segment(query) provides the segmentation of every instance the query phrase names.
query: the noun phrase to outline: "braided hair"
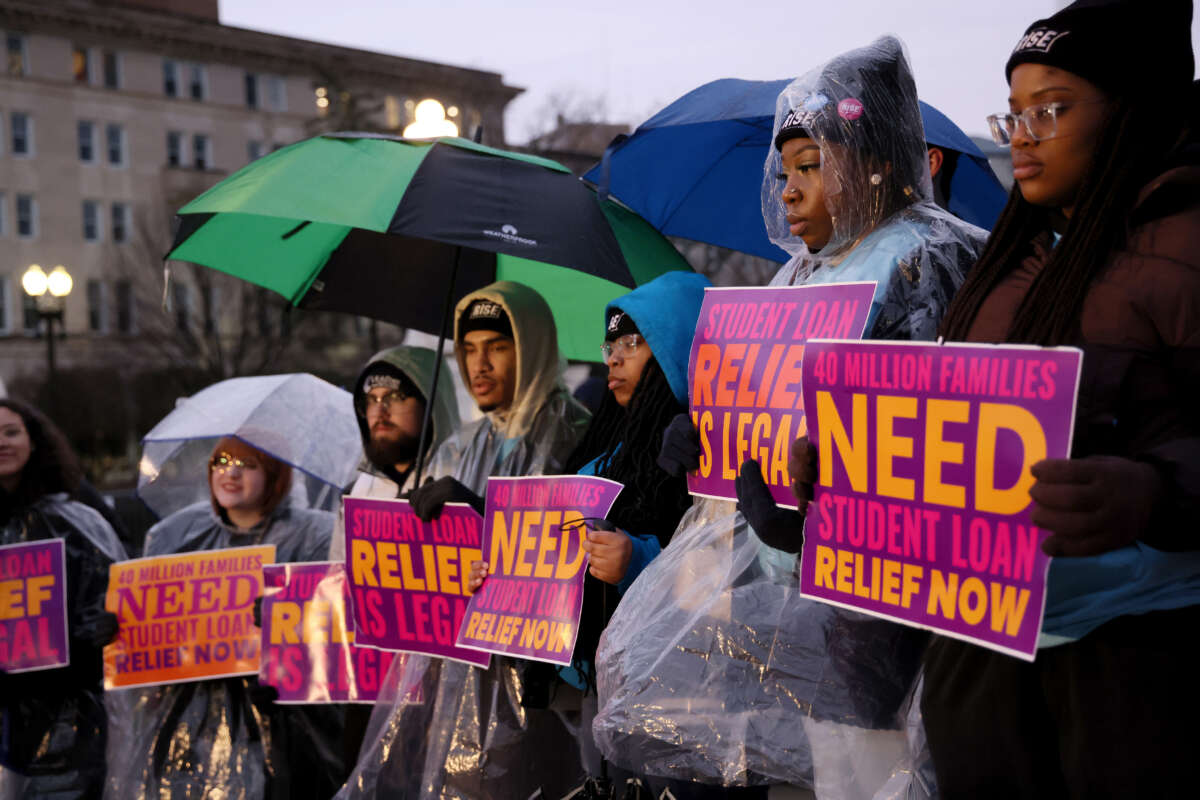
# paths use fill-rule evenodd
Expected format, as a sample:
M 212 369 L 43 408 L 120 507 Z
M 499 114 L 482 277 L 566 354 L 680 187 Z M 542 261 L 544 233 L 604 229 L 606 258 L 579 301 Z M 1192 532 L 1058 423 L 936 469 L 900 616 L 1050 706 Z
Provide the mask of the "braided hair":
M 642 534 L 653 533 L 664 548 L 692 500 L 687 491 L 686 478 L 670 476 L 655 463 L 663 432 L 675 415 L 687 411 L 676 398 L 657 360 L 651 356 L 644 367 L 627 408 L 622 408 L 608 390 L 584 437 L 568 460 L 566 472 L 573 473 L 599 457 L 596 475 L 623 483 L 624 487 L 607 517 L 613 524 L 629 532 Z M 594 674 L 590 666 L 602 632 L 620 599 L 617 587 L 600 581 L 589 573 L 586 577 L 579 631 L 574 652 L 574 663 L 591 691 L 594 686 Z
M 691 502 L 684 478 L 671 476 L 655 463 L 663 432 L 674 416 L 687 411 L 675 397 L 657 360 L 652 357 L 644 367 L 627 408 L 621 407 L 611 392 L 606 392 L 603 400 L 582 440 L 568 460 L 566 472 L 573 473 L 599 457 L 596 475 L 622 483 L 625 487 L 609 515 L 612 522 L 622 528 L 636 533 L 653 533 L 665 547 L 679 521 Z
M 1102 130 L 1095 158 L 1079 190 L 1077 204 L 1058 245 L 1019 305 L 1005 340 L 1009 342 L 1052 346 L 1072 342 L 1076 337 L 1084 299 L 1113 252 L 1124 246 L 1130 231 L 1130 215 L 1142 186 L 1164 166 L 1163 154 L 1173 151 L 1183 129 L 1182 118 L 1164 123 L 1162 106 L 1155 109 L 1146 97 L 1125 96 L 1117 99 L 1110 117 Z M 1053 210 L 1027 202 L 1015 185 L 980 258 L 946 311 L 940 332 L 948 340 L 964 340 L 985 299 L 1018 263 L 1032 252 L 1032 239 L 1052 230 Z

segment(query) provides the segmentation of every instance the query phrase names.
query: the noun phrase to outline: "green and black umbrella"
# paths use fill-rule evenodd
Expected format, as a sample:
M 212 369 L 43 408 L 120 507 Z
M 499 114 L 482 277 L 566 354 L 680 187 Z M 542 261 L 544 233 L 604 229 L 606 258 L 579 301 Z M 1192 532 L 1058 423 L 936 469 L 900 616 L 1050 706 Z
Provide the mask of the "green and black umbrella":
M 670 243 L 639 216 L 613 201 L 603 200 L 564 167 L 547 159 L 499 150 L 454 137 L 424 141 L 360 134 L 328 134 L 300 142 L 255 161 L 180 209 L 180 227 L 168 258 L 201 264 L 274 291 L 298 307 L 358 314 L 433 333 L 441 333 L 445 314 L 465 294 L 497 280 L 513 280 L 532 286 L 546 298 L 555 315 L 561 352 L 568 358 L 598 361 L 599 326 L 605 303 L 669 270 L 691 269 Z

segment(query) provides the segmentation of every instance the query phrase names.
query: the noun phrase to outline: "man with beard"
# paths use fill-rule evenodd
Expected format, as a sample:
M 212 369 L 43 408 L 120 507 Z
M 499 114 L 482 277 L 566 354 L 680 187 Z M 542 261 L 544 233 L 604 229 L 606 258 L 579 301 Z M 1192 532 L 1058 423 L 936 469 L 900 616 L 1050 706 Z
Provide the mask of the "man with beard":
M 402 345 L 385 350 L 372 357 L 358 377 L 353 390 L 355 412 L 362 438 L 364 455 L 357 478 L 347 493 L 357 497 L 396 498 L 412 489 L 428 390 L 432 386 L 436 354 L 432 349 Z M 426 451 L 430 453 L 460 425 L 455 393 L 448 369 L 442 369 L 439 375 Z M 371 706 L 350 705 L 346 708 L 343 741 L 343 756 L 347 767 L 354 765 L 369 719 Z M 340 505 L 330 548 L 330 560 L 343 561 L 345 556 L 344 515 Z
M 396 498 L 412 489 L 428 389 L 432 384 L 436 355 L 433 349 L 400 345 L 383 351 L 372 357 L 358 377 L 353 390 L 355 410 L 362 438 L 364 453 L 358 476 L 347 493 L 351 496 Z M 426 450 L 429 454 L 460 425 L 454 388 L 447 368 L 440 372 Z M 344 527 L 340 511 L 330 549 L 330 559 L 344 560 Z
M 378 732 L 363 748 L 357 767 L 338 798 L 392 797 L 467 800 L 564 796 L 583 776 L 578 744 L 579 692 L 565 687 L 551 698 L 548 684 L 529 672 L 540 663 L 494 655 L 487 670 L 446 659 L 412 656 L 405 662 L 394 661 L 374 711 L 371 729 Z M 555 319 L 544 297 L 528 286 L 502 280 L 464 296 L 455 309 L 455 349 L 460 373 L 484 417 L 452 433 L 432 455 L 427 473 L 431 479 L 410 496 L 414 512 L 423 519 L 437 518 L 446 502 L 468 502 L 481 511 L 488 477 L 525 476 L 560 473 L 587 426 L 589 415 L 564 386 Z M 405 687 L 419 686 L 421 700 L 414 702 Z

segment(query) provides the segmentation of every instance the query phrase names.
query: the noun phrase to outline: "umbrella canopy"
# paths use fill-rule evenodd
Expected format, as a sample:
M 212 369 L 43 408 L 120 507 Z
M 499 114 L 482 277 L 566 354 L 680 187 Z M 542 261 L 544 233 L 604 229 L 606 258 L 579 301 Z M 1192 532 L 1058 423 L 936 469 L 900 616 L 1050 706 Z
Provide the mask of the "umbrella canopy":
M 691 269 L 671 244 L 638 216 L 612 200 L 603 200 L 564 167 L 547 159 L 499 150 L 458 138 L 423 141 L 362 134 L 329 134 L 299 142 L 248 165 L 180 209 L 180 228 L 168 257 L 217 269 L 279 293 L 297 307 L 357 313 L 433 333 L 440 332 L 446 303 L 497 280 L 512 280 L 535 287 L 547 300 L 555 315 L 561 352 L 569 358 L 597 360 L 595 323 L 609 300 L 672 269 Z
M 770 241 L 762 221 L 760 196 L 763 166 L 772 138 L 776 98 L 791 80 L 757 81 L 722 79 L 698 87 L 655 114 L 628 137 L 617 137 L 600 162 L 583 176 L 597 187 L 602 197 L 610 193 L 665 234 L 721 246 L 783 263 L 789 256 Z M 933 107 L 920 102 L 927 143 L 962 153 L 951 181 L 950 211 L 971 223 L 990 229 L 1006 201 L 1006 194 L 981 151 L 955 124 Z
M 293 500 L 312 507 L 331 507 L 352 478 L 363 451 L 350 393 L 309 374 L 292 374 L 236 378 L 216 383 L 179 402 L 143 439 L 143 453 L 139 466 L 138 496 L 161 517 L 209 497 L 206 464 L 217 439 L 231 435 L 293 467 Z

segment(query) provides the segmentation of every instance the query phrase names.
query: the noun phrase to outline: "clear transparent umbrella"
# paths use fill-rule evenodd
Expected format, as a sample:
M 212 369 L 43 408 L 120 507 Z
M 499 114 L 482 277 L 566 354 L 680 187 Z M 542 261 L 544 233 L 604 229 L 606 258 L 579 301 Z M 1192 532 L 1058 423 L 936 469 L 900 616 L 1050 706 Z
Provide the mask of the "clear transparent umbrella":
M 350 393 L 307 373 L 235 378 L 214 384 L 183 400 L 143 438 L 143 452 L 139 466 L 138 495 L 157 515 L 164 516 L 208 497 L 207 461 L 218 439 L 232 435 L 294 467 L 293 501 L 307 507 L 332 509 L 340 496 L 340 489 L 350 481 L 362 454 L 361 438 Z

